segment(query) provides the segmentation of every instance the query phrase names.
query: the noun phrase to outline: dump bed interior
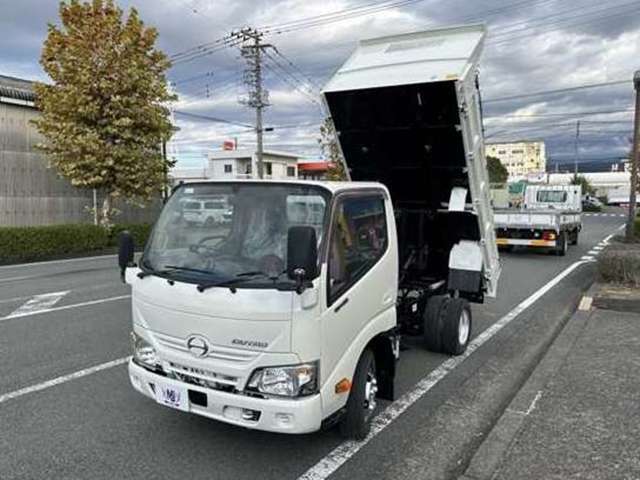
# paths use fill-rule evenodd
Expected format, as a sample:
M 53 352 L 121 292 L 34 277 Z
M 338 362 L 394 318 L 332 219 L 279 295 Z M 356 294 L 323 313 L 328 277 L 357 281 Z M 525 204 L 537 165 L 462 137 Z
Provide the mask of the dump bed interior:
M 479 109 L 479 105 L 466 105 L 465 88 L 470 89 L 476 94 L 475 65 L 484 35 L 484 27 L 476 25 L 396 36 L 364 41 L 324 89 L 324 100 L 333 120 L 351 179 L 355 181 L 379 181 L 389 188 L 395 208 L 400 247 L 401 277 L 405 282 L 426 282 L 447 279 L 450 248 L 461 240 L 477 241 L 484 246 L 485 265 L 493 266 L 484 241 L 488 230 L 493 236 L 493 225 L 482 221 L 475 206 L 489 204 L 487 180 L 485 193 L 482 176 L 486 174 Z M 449 202 L 455 186 L 466 190 L 466 198 L 454 208 Z M 473 169 L 473 143 L 480 141 L 481 163 L 479 170 Z M 462 117 L 465 108 L 478 118 L 474 125 Z
M 449 212 L 448 207 L 452 187 L 463 187 L 470 192 L 454 80 L 432 83 L 396 86 L 326 94 L 326 100 L 339 135 L 341 147 L 353 181 L 379 181 L 389 188 L 395 208 L 399 235 L 401 264 L 406 263 L 411 255 L 413 260 L 408 267 L 409 279 L 436 281 L 447 277 L 449 251 L 460 239 L 479 240 L 480 236 L 476 218 L 471 211 Z M 470 204 L 471 200 L 468 193 L 465 203 Z

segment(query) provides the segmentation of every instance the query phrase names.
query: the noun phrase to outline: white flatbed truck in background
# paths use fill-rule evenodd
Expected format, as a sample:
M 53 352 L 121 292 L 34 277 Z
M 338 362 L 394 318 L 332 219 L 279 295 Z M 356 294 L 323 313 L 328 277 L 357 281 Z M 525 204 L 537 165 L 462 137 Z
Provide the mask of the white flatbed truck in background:
M 426 348 L 454 355 L 464 353 L 471 336 L 472 319 L 469 302 L 482 302 L 485 296 L 495 296 L 500 271 L 490 204 L 476 81 L 476 66 L 485 33 L 481 25 L 407 34 L 364 41 L 322 92 L 338 131 L 352 182 L 329 182 L 240 180 L 191 183 L 178 186 L 162 211 L 138 265 L 134 265 L 132 236 L 122 234 L 119 257 L 122 276 L 132 287 L 133 357 L 129 365 L 130 382 L 137 391 L 160 404 L 248 428 L 287 433 L 307 433 L 338 423 L 345 437 L 361 439 L 367 435 L 378 398 L 393 400 L 396 365 L 401 334 L 423 335 Z M 231 213 L 227 223 L 212 225 L 196 224 L 185 219 L 184 204 L 212 197 L 223 198 Z
M 547 185 L 528 185 L 525 190 L 523 207 L 515 209 L 495 209 L 494 218 L 498 246 L 502 248 L 525 247 L 542 248 L 561 256 L 565 255 L 570 245 L 577 245 L 582 225 L 581 214 L 582 210 L 581 193 L 581 186 Z

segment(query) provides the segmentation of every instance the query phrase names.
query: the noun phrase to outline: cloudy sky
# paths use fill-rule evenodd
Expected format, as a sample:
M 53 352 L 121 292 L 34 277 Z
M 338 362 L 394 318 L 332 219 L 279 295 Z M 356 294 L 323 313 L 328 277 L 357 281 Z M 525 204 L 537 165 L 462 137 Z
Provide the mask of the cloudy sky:
M 265 112 L 265 124 L 275 129 L 265 134 L 265 148 L 293 151 L 311 158 L 318 158 L 318 130 L 322 115 L 316 93 L 353 50 L 358 39 L 477 21 L 486 22 L 489 32 L 481 64 L 481 85 L 487 141 L 539 139 L 546 141 L 549 163 L 573 164 L 576 124 L 580 120 L 579 157 L 582 162 L 598 161 L 610 162 L 629 152 L 633 113 L 633 72 L 640 67 L 640 0 L 525 0 L 233 0 L 119 0 L 121 8 L 137 7 L 144 22 L 159 29 L 159 47 L 177 60 L 168 75 L 181 99 L 175 104 L 175 120 L 180 129 L 171 146 L 182 167 L 199 166 L 206 151 L 220 148 L 223 140 L 236 137 L 240 146 L 254 146 L 254 136 L 244 125 L 252 125 L 254 114 L 238 102 L 246 90 L 242 82 L 244 65 L 237 46 L 225 46 L 221 39 L 240 26 L 260 27 L 266 32 L 265 41 L 277 47 L 282 57 L 273 52 L 267 61 L 265 82 L 270 94 L 271 105 Z M 57 22 L 58 0 L 1 0 L 0 74 L 30 79 L 46 80 L 38 61 L 48 22 Z M 214 122 L 211 117 L 229 122 Z M 556 90 L 560 92 L 531 95 Z

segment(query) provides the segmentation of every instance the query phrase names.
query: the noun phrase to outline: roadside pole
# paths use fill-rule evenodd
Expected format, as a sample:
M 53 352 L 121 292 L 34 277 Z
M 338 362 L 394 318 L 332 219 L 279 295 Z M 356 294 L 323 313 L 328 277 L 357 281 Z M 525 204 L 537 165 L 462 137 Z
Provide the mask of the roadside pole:
M 640 130 L 640 71 L 636 71 L 634 75 L 634 87 L 636 96 L 635 113 L 634 127 L 633 148 L 630 160 L 631 166 L 630 191 L 628 217 L 626 229 L 626 239 L 631 240 L 634 235 L 634 228 L 636 212 L 636 191 L 638 186 L 637 179 L 638 173 Z

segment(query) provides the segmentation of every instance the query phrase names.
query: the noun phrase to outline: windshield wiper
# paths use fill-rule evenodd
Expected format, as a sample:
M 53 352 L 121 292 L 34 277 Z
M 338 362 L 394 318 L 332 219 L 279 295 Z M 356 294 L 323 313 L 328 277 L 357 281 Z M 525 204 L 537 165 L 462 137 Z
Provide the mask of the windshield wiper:
M 206 274 L 211 275 L 217 273 L 212 271 L 193 268 L 189 267 L 177 266 L 169 265 L 165 265 L 163 271 L 163 272 L 172 271 L 185 271 Z
M 206 274 L 210 275 L 216 273 L 211 271 L 179 266 L 169 265 L 165 265 L 161 270 L 155 270 L 145 266 L 145 270 L 138 273 L 138 278 L 145 278 L 146 276 L 170 273 L 176 271 L 185 271 Z
M 237 274 L 233 277 L 219 282 L 203 283 L 197 286 L 198 291 L 202 292 L 209 288 L 218 287 L 228 287 L 232 288 L 236 285 L 251 279 L 261 277 L 266 278 L 275 282 L 283 272 L 280 273 L 276 276 L 269 275 L 261 271 L 249 271 Z

